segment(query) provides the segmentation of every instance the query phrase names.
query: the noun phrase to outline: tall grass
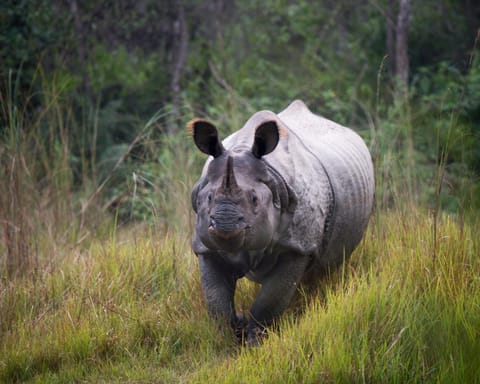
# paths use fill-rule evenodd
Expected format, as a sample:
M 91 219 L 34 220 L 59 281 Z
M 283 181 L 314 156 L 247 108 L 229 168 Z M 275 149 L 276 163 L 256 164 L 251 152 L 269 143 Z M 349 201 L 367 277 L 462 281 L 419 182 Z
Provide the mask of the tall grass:
M 7 83 L 0 86 L 0 191 L 0 272 L 0 277 L 8 279 L 54 265 L 58 261 L 55 256 L 61 256 L 63 247 L 75 247 L 88 240 L 105 236 L 115 217 L 120 217 L 116 224 L 122 224 L 124 219 L 136 219 L 143 218 L 141 214 L 134 214 L 139 206 L 164 227 L 189 228 L 191 221 L 188 199 L 189 189 L 193 182 L 191 172 L 177 172 L 191 167 L 195 157 L 185 155 L 187 148 L 184 135 L 158 139 L 159 122 L 166 114 L 161 110 L 143 125 L 139 124 L 138 133 L 130 144 L 120 147 L 108 160 L 106 165 L 97 161 L 96 146 L 98 131 L 98 110 L 83 111 L 79 114 L 69 92 L 69 79 L 46 78 L 39 67 L 37 75 L 41 91 L 26 98 L 17 88 L 18 78 L 9 77 Z M 141 146 L 146 154 L 146 160 L 133 164 L 131 154 L 137 146 Z M 148 166 L 155 168 L 155 175 L 151 179 Z
M 92 242 L 88 248 L 61 250 L 66 253 L 53 272 L 42 271 L 38 279 L 18 278 L 1 284 L 0 381 L 60 382 L 71 381 L 104 382 L 256 382 L 260 383 L 375 382 L 475 382 L 480 373 L 480 259 L 479 221 L 469 222 L 462 226 L 451 216 L 443 215 L 439 218 L 437 239 L 432 237 L 432 217 L 417 209 L 406 212 L 393 211 L 379 214 L 380 221 L 374 219 L 363 242 L 343 269 L 324 282 L 323 295 L 306 296 L 302 300 L 308 303 L 302 316 L 292 310 L 282 318 L 279 330 L 272 331 L 262 347 L 244 350 L 235 345 L 229 330 L 214 324 L 208 317 L 201 295 L 195 258 L 190 251 L 188 235 L 181 233 L 158 233 L 153 229 L 111 231 L 110 239 Z M 252 301 L 253 284 L 241 284 L 236 302 L 247 303 Z M 436 241 L 437 259 L 431 256 Z
M 21 101 L 17 88 L 17 80 L 10 76 L 1 94 L 1 113 L 0 188 L 2 192 L 0 199 L 0 216 L 2 220 L 1 267 L 9 276 L 34 270 L 38 267 L 38 247 L 48 247 L 52 256 L 60 253 L 54 249 L 60 244 L 76 240 L 70 237 L 78 235 L 71 213 L 75 211 L 73 204 L 73 176 L 70 164 L 71 146 L 67 128 L 70 122 L 69 112 L 61 99 L 62 85 L 54 82 L 45 85 L 44 92 L 36 97 L 47 101 L 34 112 L 30 97 Z
M 227 361 L 214 370 L 205 369 L 197 373 L 202 382 L 284 382 L 288 383 L 347 382 L 476 382 L 479 376 L 480 346 L 478 339 L 480 331 L 478 260 L 478 223 L 462 231 L 454 219 L 444 216 L 440 221 L 441 235 L 437 264 L 432 257 L 431 219 L 417 211 L 407 215 L 399 212 L 381 215 L 382 223 L 374 223 L 361 247 L 347 266 L 345 274 L 341 274 L 328 287 L 324 299 L 315 298 L 303 317 L 286 319 L 281 333 L 271 338 L 262 349 L 241 354 L 234 361 Z

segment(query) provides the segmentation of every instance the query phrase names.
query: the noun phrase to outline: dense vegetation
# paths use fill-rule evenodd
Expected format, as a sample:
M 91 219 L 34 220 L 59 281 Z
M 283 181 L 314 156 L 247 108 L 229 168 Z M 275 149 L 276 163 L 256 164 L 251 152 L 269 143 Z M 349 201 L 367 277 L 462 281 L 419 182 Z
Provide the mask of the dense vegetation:
M 471 382 L 480 376 L 479 210 L 480 206 L 480 69 L 479 47 L 480 6 L 469 0 L 290 1 L 282 0 L 89 1 L 3 0 L 0 9 L 0 381 L 65 382 L 73 381 L 242 382 Z M 303 99 L 312 110 L 356 130 L 365 138 L 375 161 L 378 199 L 369 232 L 349 263 L 313 295 L 300 295 L 299 302 L 282 320 L 278 331 L 272 332 L 265 345 L 251 351 L 235 347 L 230 334 L 209 321 L 200 293 L 195 258 L 189 249 L 192 227 L 189 193 L 203 162 L 182 127 L 194 116 L 209 117 L 227 135 L 259 109 L 280 110 L 295 98 Z M 245 283 L 237 296 L 240 309 L 251 299 L 255 286 Z M 409 65 L 400 59 L 403 46 Z M 400 17 L 409 5 L 409 18 Z

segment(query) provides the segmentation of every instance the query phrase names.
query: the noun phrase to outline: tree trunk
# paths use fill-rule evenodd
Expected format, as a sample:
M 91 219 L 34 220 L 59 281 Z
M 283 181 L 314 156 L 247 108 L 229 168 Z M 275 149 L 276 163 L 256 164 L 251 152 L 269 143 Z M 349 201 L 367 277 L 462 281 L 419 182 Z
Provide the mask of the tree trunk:
M 396 58 L 395 45 L 395 16 L 395 0 L 388 0 L 387 6 L 386 17 L 386 42 L 387 64 L 388 72 L 393 79 L 395 72 L 395 62 Z
M 175 131 L 175 127 L 178 123 L 180 115 L 180 96 L 181 92 L 180 83 L 188 52 L 188 28 L 185 16 L 184 8 L 182 4 L 178 4 L 177 11 L 177 18 L 173 25 L 173 53 L 172 74 L 170 86 L 172 101 L 172 118 L 168 126 L 168 133 L 171 134 Z
M 400 0 L 399 7 L 396 30 L 396 52 L 395 69 L 399 84 L 399 86 L 405 90 L 408 84 L 409 70 L 408 47 L 408 34 L 410 14 L 411 5 L 409 0 Z
M 85 35 L 83 26 L 81 18 L 79 12 L 78 7 L 77 0 L 70 0 L 70 10 L 72 14 L 74 23 L 75 31 L 77 35 L 77 52 L 78 58 L 82 73 L 83 90 L 90 107 L 93 106 L 93 92 L 89 76 L 87 70 L 87 51 L 85 41 Z

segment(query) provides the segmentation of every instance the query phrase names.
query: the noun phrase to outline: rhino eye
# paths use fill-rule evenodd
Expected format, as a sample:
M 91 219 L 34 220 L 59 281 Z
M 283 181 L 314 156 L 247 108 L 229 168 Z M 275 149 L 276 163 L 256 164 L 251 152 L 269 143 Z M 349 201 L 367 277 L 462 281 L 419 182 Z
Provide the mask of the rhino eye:
M 256 192 L 252 192 L 251 199 L 253 205 L 256 206 L 257 206 L 258 200 L 258 198 L 256 194 L 254 193 Z
M 212 195 L 209 193 L 207 197 L 208 202 L 210 203 L 212 200 Z

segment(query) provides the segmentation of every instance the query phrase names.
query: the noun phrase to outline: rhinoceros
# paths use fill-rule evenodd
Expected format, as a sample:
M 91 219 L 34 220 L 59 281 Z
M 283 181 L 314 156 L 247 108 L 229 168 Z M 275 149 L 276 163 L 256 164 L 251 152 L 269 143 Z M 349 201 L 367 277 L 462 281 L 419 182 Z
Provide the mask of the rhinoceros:
M 221 142 L 214 124 L 202 119 L 194 119 L 188 125 L 196 145 L 201 151 L 209 155 L 200 178 L 193 187 L 191 198 L 196 221 L 192 245 L 194 253 L 198 256 L 202 289 L 209 313 L 216 318 L 224 318 L 248 343 L 256 344 L 262 337 L 266 329 L 287 307 L 299 285 L 309 275 L 308 281 L 315 281 L 347 259 L 361 239 L 367 226 L 374 199 L 374 173 L 370 152 L 361 137 L 352 130 L 311 112 L 302 101 L 296 100 L 278 114 L 266 110 L 255 113 L 244 126 Z M 262 285 L 246 317 L 237 315 L 234 304 L 234 296 L 237 280 L 244 276 Z

